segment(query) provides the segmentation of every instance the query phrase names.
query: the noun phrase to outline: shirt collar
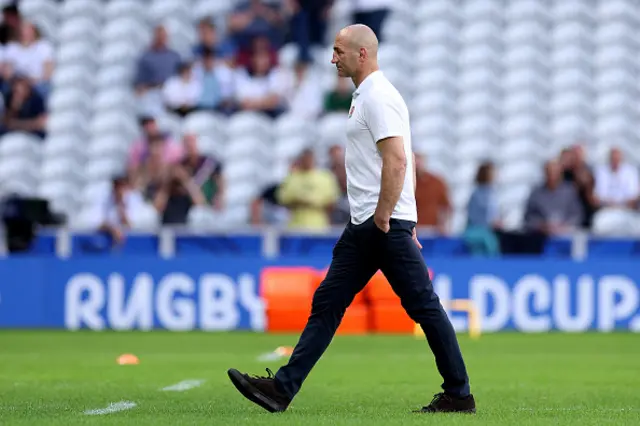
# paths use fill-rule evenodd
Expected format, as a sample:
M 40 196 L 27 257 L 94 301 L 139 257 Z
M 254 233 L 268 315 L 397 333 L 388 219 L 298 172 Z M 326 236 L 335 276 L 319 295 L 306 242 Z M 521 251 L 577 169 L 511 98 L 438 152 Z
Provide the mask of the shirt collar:
M 358 88 L 354 91 L 353 96 L 354 99 L 358 97 L 362 92 L 367 90 L 374 82 L 377 79 L 383 76 L 382 70 L 378 70 L 369 74 L 361 83 Z

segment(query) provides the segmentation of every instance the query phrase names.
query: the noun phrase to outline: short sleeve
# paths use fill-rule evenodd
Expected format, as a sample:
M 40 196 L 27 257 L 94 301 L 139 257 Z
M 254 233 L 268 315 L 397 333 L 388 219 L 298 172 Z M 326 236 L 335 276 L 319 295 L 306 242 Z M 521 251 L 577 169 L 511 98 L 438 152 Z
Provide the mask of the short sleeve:
M 403 126 L 403 119 L 400 106 L 384 95 L 378 94 L 377 96 L 373 96 L 366 101 L 364 114 L 366 123 L 376 143 L 383 139 L 391 137 L 404 135 Z

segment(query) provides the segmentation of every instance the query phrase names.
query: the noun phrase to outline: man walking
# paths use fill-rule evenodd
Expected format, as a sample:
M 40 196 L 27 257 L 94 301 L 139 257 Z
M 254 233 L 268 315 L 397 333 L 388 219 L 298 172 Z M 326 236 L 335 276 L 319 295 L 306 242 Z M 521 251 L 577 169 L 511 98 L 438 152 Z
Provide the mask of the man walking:
M 370 28 L 363 25 L 353 25 L 342 29 L 336 37 L 332 62 L 336 66 L 341 77 L 350 77 L 356 86 L 347 124 L 348 139 L 345 158 L 351 219 L 334 248 L 332 261 L 326 277 L 313 296 L 311 314 L 288 363 L 274 375 L 267 369 L 269 377 L 250 376 L 232 368 L 228 372 L 231 381 L 245 397 L 271 412 L 284 411 L 301 388 L 303 382 L 330 343 L 348 306 L 378 270 L 383 272 L 410 317 L 422 327 L 434 356 L 438 370 L 444 380 L 442 393 L 437 394 L 431 403 L 416 412 L 458 412 L 475 413 L 475 403 L 470 391 L 466 369 L 453 328 L 434 290 L 416 237 L 415 166 L 412 156 L 411 137 L 408 110 L 401 96 L 378 68 L 377 59 L 378 40 Z

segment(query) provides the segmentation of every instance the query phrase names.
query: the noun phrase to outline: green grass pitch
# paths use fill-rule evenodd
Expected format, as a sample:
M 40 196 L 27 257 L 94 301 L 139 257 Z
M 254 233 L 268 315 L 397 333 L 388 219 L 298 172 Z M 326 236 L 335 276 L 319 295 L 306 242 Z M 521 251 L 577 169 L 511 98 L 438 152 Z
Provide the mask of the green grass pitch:
M 244 399 L 229 382 L 225 371 L 230 367 L 262 374 L 266 366 L 275 370 L 283 361 L 259 362 L 256 357 L 281 345 L 294 345 L 298 336 L 244 333 L 94 332 L 0 331 L 0 425 L 329 425 L 565 425 L 640 425 L 640 337 L 632 334 L 522 334 L 510 333 L 485 335 L 475 342 L 460 334 L 460 342 L 467 362 L 478 407 L 477 416 L 411 414 L 410 410 L 426 404 L 439 389 L 440 380 L 426 341 L 407 336 L 337 336 L 286 413 L 270 414 Z M 120 401 L 129 401 L 137 404 L 133 409 L 102 415 L 85 415 L 86 410 L 103 408 Z M 166 392 L 159 389 L 188 379 L 204 379 L 202 386 L 182 392 Z M 115 361 L 121 353 L 134 353 L 140 358 L 140 365 L 120 366 Z

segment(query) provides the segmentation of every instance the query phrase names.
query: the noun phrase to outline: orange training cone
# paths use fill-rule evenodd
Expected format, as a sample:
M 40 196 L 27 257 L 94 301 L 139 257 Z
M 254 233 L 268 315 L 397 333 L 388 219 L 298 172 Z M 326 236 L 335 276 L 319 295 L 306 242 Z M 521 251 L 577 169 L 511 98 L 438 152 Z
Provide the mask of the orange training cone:
M 138 357 L 132 354 L 124 354 L 117 358 L 117 360 L 118 364 L 123 365 L 135 365 L 139 364 L 139 360 Z

